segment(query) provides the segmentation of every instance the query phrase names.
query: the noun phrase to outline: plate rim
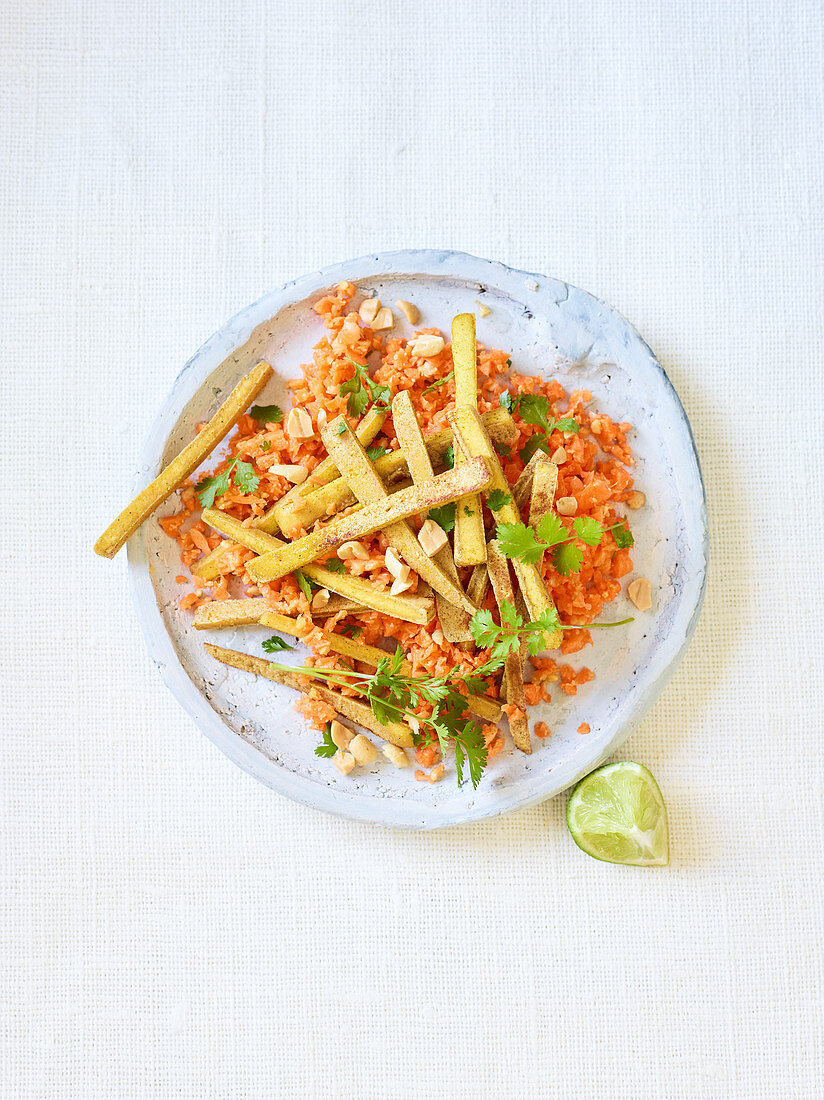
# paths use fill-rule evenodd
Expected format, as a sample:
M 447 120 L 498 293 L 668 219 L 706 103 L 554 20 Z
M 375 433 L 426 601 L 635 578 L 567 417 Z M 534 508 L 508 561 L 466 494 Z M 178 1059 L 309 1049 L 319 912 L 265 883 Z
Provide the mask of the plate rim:
M 479 806 L 470 795 L 468 802 L 449 811 L 419 803 L 390 802 L 362 794 L 341 802 L 336 791 L 277 767 L 265 775 L 259 762 L 278 763 L 226 724 L 185 670 L 158 610 L 144 537 L 133 537 L 127 544 L 128 570 L 132 599 L 148 652 L 166 686 L 198 728 L 234 763 L 274 791 L 302 804 L 345 819 L 391 827 L 431 830 L 488 820 L 532 806 L 563 793 L 612 754 L 642 720 L 674 675 L 694 635 L 706 592 L 709 552 L 706 490 L 692 427 L 670 378 L 644 339 L 623 315 L 594 294 L 560 280 L 454 250 L 406 249 L 371 253 L 324 267 L 285 283 L 238 311 L 210 336 L 182 367 L 151 423 L 142 443 L 133 485 L 139 491 L 157 474 L 168 434 L 169 416 L 177 420 L 185 407 L 223 362 L 244 345 L 256 328 L 296 300 L 344 279 L 357 283 L 387 272 L 468 277 L 465 268 L 489 270 L 488 283 L 495 285 L 495 276 L 519 280 L 531 289 L 556 289 L 559 295 L 580 294 L 616 316 L 659 375 L 687 432 L 688 450 L 700 490 L 700 582 L 679 644 L 658 676 L 635 699 L 627 714 L 622 701 L 612 718 L 613 734 L 595 758 L 582 767 L 560 768 L 547 777 L 546 789 L 511 797 L 497 790 L 491 803 Z M 389 821 L 377 811 L 390 805 L 395 816 Z M 355 269 L 376 266 L 383 271 L 355 273 Z

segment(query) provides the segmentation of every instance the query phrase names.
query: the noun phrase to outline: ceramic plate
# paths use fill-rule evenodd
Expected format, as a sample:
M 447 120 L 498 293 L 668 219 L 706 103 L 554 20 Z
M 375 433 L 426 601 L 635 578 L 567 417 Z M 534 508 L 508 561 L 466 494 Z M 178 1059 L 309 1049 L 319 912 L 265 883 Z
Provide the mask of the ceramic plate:
M 621 316 L 588 293 L 556 280 L 455 252 L 407 251 L 365 257 L 328 268 L 281 287 L 234 317 L 198 351 L 179 375 L 148 434 L 140 461 L 137 488 L 141 488 L 193 437 L 195 424 L 209 417 L 241 376 L 262 358 L 273 364 L 277 374 L 258 401 L 289 406 L 284 380 L 297 375 L 324 329 L 310 305 L 331 287 L 346 279 L 390 302 L 411 299 L 421 310 L 421 323 L 448 331 L 452 315 L 486 304 L 491 313 L 478 321 L 478 341 L 509 352 L 518 371 L 558 378 L 567 390 L 584 387 L 614 420 L 632 422 L 636 485 L 646 493 L 649 506 L 632 514 L 635 570 L 652 581 L 654 607 L 625 629 L 594 632 L 595 645 L 568 659 L 576 667 L 587 664 L 597 675 L 575 698 L 562 695 L 531 712 L 532 721 L 545 720 L 553 732 L 529 757 L 509 748 L 494 760 L 476 792 L 467 781 L 459 789 L 451 768 L 438 785 L 415 782 L 411 769 L 399 771 L 384 762 L 344 777 L 313 752 L 318 736 L 293 709 L 294 692 L 217 664 L 203 652 L 204 634 L 191 628 L 191 613 L 178 611 L 180 565 L 177 544 L 162 533 L 155 514 L 129 542 L 129 567 L 136 608 L 151 656 L 171 691 L 200 728 L 231 760 L 277 792 L 319 809 L 368 822 L 413 828 L 434 828 L 483 819 L 522 808 L 563 791 L 607 757 L 636 725 L 665 685 L 690 639 L 700 610 L 706 574 L 707 534 L 704 489 L 689 424 L 675 391 L 647 345 Z M 213 633 L 217 643 L 261 655 L 262 627 Z M 608 607 L 610 619 L 635 613 L 623 595 Z M 583 721 L 592 727 L 588 736 L 575 732 Z M 398 331 L 409 334 L 411 328 L 399 316 Z M 289 659 L 302 662 L 300 647 Z

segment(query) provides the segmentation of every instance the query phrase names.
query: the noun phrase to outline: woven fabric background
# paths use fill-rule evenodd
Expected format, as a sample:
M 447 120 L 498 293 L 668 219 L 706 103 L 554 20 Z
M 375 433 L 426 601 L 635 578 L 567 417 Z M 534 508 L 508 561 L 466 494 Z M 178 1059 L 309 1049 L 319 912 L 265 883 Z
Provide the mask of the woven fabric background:
M 824 1076 L 821 681 L 822 409 L 823 8 L 819 0 L 533 0 L 445 2 L 230 0 L 8 0 L 2 18 L 2 479 L 2 889 L 0 1093 L 4 1098 L 450 1098 L 820 1098 Z M 713 561 L 705 611 L 692 647 L 669 688 L 621 753 L 653 768 L 670 806 L 673 856 L 668 870 L 641 871 L 592 862 L 574 847 L 564 825 L 565 796 L 500 822 L 430 835 L 397 834 L 331 819 L 280 799 L 229 764 L 186 718 L 147 660 L 127 591 L 125 558 L 95 559 L 90 543 L 125 501 L 142 436 L 183 362 L 223 320 L 285 279 L 369 250 L 447 246 L 561 277 L 610 301 L 641 330 L 670 373 L 693 423 L 709 494 Z

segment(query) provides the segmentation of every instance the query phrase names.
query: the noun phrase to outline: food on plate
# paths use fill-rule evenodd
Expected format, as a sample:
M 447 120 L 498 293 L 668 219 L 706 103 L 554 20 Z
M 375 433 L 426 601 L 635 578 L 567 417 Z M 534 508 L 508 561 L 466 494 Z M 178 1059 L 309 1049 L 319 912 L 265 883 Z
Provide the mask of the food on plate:
M 165 534 L 176 540 L 194 586 L 178 603 L 198 631 L 244 628 L 253 644 L 286 663 L 205 642 L 207 654 L 221 663 L 295 689 L 297 710 L 323 735 L 313 754 L 351 778 L 362 768 L 407 767 L 414 749 L 416 781 L 439 782 L 453 762 L 456 776 L 477 786 L 486 767 L 504 748 L 507 727 L 517 750 L 528 754 L 552 733 L 546 722 L 537 723 L 531 742 L 530 707 L 576 694 L 595 674 L 562 661 L 592 643 L 591 629 L 628 623 L 597 621 L 631 572 L 633 537 L 619 506 L 642 507 L 647 500 L 633 485 L 627 425 L 590 410 L 587 391 L 566 394 L 558 382 L 518 372 L 505 352 L 478 346 L 472 314 L 454 317 L 450 344 L 441 332 L 424 324 L 414 303 L 396 303 L 414 331 L 407 337 L 395 334 L 392 311 L 345 282 L 314 305 L 326 328 L 300 378 L 289 380 L 292 408 L 255 404 L 273 370 L 264 363 L 248 374 L 218 412 L 95 547 L 113 553 L 148 512 L 177 490 L 175 510 L 158 521 Z M 194 482 L 188 479 L 234 425 L 226 451 Z M 639 577 L 629 593 L 637 608 L 651 605 L 649 581 Z M 384 743 L 379 754 L 370 736 Z

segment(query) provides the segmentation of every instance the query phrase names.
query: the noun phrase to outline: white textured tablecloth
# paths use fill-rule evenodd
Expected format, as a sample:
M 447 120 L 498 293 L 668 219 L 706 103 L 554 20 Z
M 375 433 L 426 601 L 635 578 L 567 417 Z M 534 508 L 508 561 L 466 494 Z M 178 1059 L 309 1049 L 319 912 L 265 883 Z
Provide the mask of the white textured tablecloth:
M 821 0 L 412 2 L 74 2 L 9 0 L 2 19 L 2 541 L 2 956 L 0 968 L 0 1096 L 4 1098 L 349 1097 L 819 1098 L 822 1094 L 822 648 L 822 156 Z M 370 249 L 449 246 L 564 278 L 606 299 L 638 326 L 670 373 L 692 420 L 709 492 L 713 562 L 703 621 L 678 675 L 622 753 L 649 765 L 659 779 L 671 813 L 672 867 L 644 872 L 589 861 L 566 834 L 564 797 L 500 822 L 427 836 L 388 832 L 331 819 L 282 800 L 230 765 L 186 718 L 146 658 L 126 587 L 125 562 L 95 559 L 90 543 L 124 502 L 142 435 L 182 363 L 224 319 L 283 280 Z

